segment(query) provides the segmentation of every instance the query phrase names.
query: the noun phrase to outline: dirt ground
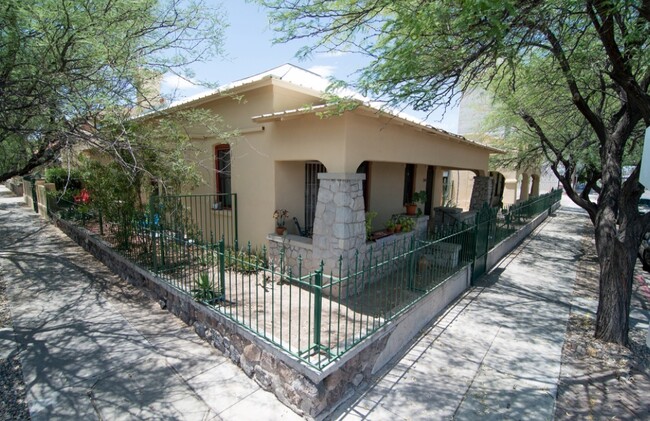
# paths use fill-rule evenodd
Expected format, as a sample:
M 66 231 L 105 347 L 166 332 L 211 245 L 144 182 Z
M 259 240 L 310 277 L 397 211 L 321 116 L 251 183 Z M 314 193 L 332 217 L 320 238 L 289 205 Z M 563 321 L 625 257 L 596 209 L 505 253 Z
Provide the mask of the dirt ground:
M 583 242 L 584 255 L 579 265 L 573 295 L 573 304 L 567 329 L 562 355 L 562 366 L 556 405 L 555 420 L 650 420 L 650 350 L 646 345 L 647 323 L 650 306 L 650 274 L 644 271 L 638 263 L 636 268 L 633 292 L 629 339 L 631 344 L 629 348 L 606 343 L 594 339 L 596 305 L 598 298 L 598 265 L 592 238 Z

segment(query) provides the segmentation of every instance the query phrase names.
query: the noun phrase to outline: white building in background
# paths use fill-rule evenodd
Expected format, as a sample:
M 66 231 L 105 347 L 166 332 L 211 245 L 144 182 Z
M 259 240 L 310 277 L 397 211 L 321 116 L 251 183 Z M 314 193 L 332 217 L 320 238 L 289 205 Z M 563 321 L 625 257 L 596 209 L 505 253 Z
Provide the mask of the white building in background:
M 504 178 L 502 201 L 503 205 L 510 205 L 547 192 L 559 186 L 559 182 L 548 165 L 542 165 L 539 167 L 514 170 L 505 168 L 490 168 L 491 172 L 497 172 L 502 174 Z M 458 133 L 466 138 L 486 144 L 492 139 L 504 136 L 504 130 L 487 132 L 484 124 L 493 106 L 492 96 L 486 91 L 479 88 L 463 93 L 460 103 Z M 464 184 L 468 181 L 463 179 L 468 174 L 459 174 L 458 185 Z

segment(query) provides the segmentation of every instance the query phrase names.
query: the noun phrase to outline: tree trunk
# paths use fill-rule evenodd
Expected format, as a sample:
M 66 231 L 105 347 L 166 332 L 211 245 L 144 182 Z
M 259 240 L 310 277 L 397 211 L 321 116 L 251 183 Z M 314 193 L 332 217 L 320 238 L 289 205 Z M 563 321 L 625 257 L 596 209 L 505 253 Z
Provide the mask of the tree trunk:
M 634 250 L 631 251 L 634 258 L 630 259 L 630 251 L 614 236 L 609 235 L 599 236 L 596 228 L 596 236 L 597 252 L 600 263 L 599 301 L 596 324 L 595 337 L 604 341 L 628 346 L 629 314 L 634 266 L 636 254 Z

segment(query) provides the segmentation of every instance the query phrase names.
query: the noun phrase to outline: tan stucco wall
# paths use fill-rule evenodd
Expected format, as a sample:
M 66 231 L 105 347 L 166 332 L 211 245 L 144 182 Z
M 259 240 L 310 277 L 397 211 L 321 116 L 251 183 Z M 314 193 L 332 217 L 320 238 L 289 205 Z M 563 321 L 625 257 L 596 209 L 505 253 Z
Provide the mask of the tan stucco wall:
M 271 140 L 272 148 L 272 157 L 276 160 L 303 161 L 318 160 L 326 166 L 329 172 L 343 172 L 341 163 L 344 159 L 344 151 L 345 133 L 344 120 L 340 118 L 321 119 L 313 115 L 307 115 L 297 118 L 295 117 L 286 121 L 271 122 L 265 124 L 267 134 Z M 356 167 L 351 172 L 356 172 Z
M 286 224 L 289 234 L 298 234 L 295 224 L 292 219 L 294 217 L 298 218 L 301 227 L 305 227 L 304 217 L 305 199 L 304 191 L 305 179 L 305 162 L 301 161 L 280 161 L 275 164 L 275 186 L 274 202 L 276 206 L 269 215 L 270 228 L 274 229 L 274 220 L 270 218 L 274 209 L 286 209 L 289 213 L 289 218 Z
M 475 173 L 471 171 L 450 169 L 450 178 L 454 183 L 454 189 L 452 193 L 455 202 L 455 206 L 462 208 L 465 210 L 469 210 L 474 182 Z
M 383 228 L 386 221 L 394 214 L 404 212 L 403 201 L 403 194 L 405 165 L 400 163 L 372 162 L 371 166 L 369 184 L 370 185 L 369 208 L 365 211 L 374 211 L 379 213 L 373 222 L 373 230 L 378 230 Z
M 376 161 L 411 163 L 429 165 L 444 165 L 450 167 L 464 168 L 482 171 L 487 171 L 489 154 L 486 150 L 463 144 L 446 138 L 442 135 L 434 135 L 397 122 L 385 117 L 368 116 L 360 113 L 349 113 L 345 115 L 348 125 L 346 132 L 346 161 L 344 170 L 353 171 L 363 160 Z

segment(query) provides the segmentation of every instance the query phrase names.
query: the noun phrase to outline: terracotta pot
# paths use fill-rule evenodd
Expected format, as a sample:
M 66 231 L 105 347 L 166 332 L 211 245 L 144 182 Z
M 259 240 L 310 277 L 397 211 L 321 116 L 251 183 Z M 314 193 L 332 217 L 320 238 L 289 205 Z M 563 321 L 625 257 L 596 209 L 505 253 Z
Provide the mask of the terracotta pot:
M 401 224 L 396 224 L 395 227 L 394 232 L 397 233 L 401 232 L 402 228 Z
M 275 230 L 276 234 L 281 236 L 284 235 L 287 229 L 286 227 L 276 227 Z
M 417 211 L 417 205 L 415 204 L 407 204 L 409 205 L 405 205 L 406 209 L 406 214 L 409 215 L 416 215 Z

